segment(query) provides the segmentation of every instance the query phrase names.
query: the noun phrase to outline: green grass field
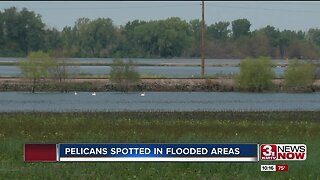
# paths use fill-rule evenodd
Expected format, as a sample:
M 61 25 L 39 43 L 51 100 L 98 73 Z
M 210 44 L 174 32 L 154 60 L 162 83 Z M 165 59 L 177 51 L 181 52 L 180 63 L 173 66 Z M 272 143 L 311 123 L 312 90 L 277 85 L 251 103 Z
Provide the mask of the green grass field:
M 320 118 L 320 112 L 263 112 L 259 113 L 223 112 L 218 113 L 210 112 L 178 113 L 126 113 L 0 113 L 0 179 L 320 179 L 320 121 L 316 121 Z M 28 143 L 73 143 L 71 142 L 88 143 L 221 143 L 305 143 L 308 147 L 307 161 L 299 161 L 288 162 L 282 161 L 276 162 L 242 163 L 156 163 L 137 163 L 131 162 L 125 163 L 111 162 L 89 163 L 84 162 L 78 163 L 24 163 L 23 158 L 23 144 Z M 285 173 L 277 172 L 260 172 L 260 164 L 280 164 L 289 163 L 289 172 Z

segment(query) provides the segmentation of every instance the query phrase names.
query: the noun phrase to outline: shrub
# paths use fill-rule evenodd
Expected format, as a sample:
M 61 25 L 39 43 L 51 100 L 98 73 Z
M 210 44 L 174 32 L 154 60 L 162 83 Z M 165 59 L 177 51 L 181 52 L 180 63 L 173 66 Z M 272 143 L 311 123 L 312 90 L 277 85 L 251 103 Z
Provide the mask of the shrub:
M 26 60 L 24 60 L 20 61 L 19 66 L 21 70 L 24 77 L 32 81 L 32 93 L 36 92 L 35 91 L 36 86 L 40 79 L 43 78 L 48 77 L 50 69 L 54 67 L 55 67 L 56 63 L 48 54 L 41 51 L 37 51 L 39 52 L 30 52 Z
M 284 76 L 285 80 L 285 87 L 289 89 L 296 88 L 301 88 L 310 87 L 312 84 L 314 80 L 315 76 L 315 67 L 311 64 L 306 62 L 302 62 L 297 60 L 292 60 L 294 61 L 290 61 L 286 71 L 285 72 Z
M 271 89 L 273 85 L 272 80 L 275 76 L 275 75 L 272 68 L 272 63 L 270 58 L 262 57 L 260 57 L 256 59 L 248 58 L 244 60 L 240 63 L 240 73 L 236 79 L 237 82 L 240 89 L 243 89 L 251 91 L 261 91 Z
M 131 85 L 139 81 L 140 80 L 140 76 L 138 72 L 135 70 L 135 66 L 132 60 L 127 61 L 129 62 L 124 62 L 123 60 L 119 59 L 114 59 L 113 62 L 112 68 L 110 74 L 110 78 L 111 82 L 115 83 L 118 88 L 123 91 L 128 91 L 130 86 Z

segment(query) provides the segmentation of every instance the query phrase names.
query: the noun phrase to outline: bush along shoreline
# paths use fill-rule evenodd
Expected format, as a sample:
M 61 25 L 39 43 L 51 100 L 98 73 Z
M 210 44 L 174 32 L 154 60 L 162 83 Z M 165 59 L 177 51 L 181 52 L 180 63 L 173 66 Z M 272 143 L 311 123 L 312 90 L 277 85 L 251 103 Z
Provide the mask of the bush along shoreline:
M 22 71 L 23 79 L 12 78 L 0 79 L 0 91 L 29 91 L 33 92 L 40 91 L 58 91 L 62 92 L 75 91 L 121 91 L 125 92 L 130 91 L 200 91 L 227 92 L 234 91 L 257 92 L 314 92 L 319 90 L 320 85 L 319 80 L 315 81 L 316 75 L 316 69 L 315 65 L 308 62 L 303 62 L 296 60 L 290 60 L 284 72 L 284 79 L 277 79 L 273 67 L 274 65 L 269 57 L 247 58 L 241 61 L 240 66 L 240 73 L 228 78 L 221 76 L 214 78 L 204 77 L 206 78 L 192 78 L 188 79 L 160 78 L 141 79 L 141 76 L 136 69 L 136 65 L 131 59 L 127 62 L 120 59 L 114 59 L 111 71 L 108 79 L 103 77 L 100 79 L 80 79 L 72 78 L 72 75 L 67 70 L 67 66 L 63 63 L 58 63 L 46 53 L 39 51 L 30 53 L 26 59 L 20 62 L 19 67 Z

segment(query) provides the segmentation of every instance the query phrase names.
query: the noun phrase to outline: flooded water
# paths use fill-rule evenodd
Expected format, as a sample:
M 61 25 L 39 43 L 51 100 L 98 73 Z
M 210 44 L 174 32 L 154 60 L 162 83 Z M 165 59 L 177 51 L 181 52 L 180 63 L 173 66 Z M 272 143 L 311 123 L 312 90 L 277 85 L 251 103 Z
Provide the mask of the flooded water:
M 200 59 L 173 58 L 171 59 L 159 59 L 137 58 L 131 58 L 136 64 L 145 65 L 145 66 L 138 66 L 137 69 L 141 74 L 146 75 L 153 75 L 166 77 L 171 78 L 182 78 L 199 77 L 201 74 L 200 63 Z M 110 74 L 111 66 L 89 66 L 83 65 L 86 63 L 112 63 L 113 58 L 68 58 L 65 60 L 74 63 L 85 63 L 81 66 L 77 67 L 70 67 L 70 71 L 75 75 L 80 74 L 99 75 Z M 240 64 L 241 60 L 239 59 L 205 59 L 205 64 L 209 66 L 205 68 L 205 72 L 207 76 L 223 75 L 227 75 L 239 73 L 239 67 L 232 67 Z M 0 76 L 18 77 L 21 76 L 21 72 L 18 67 L 10 66 L 0 66 Z M 278 78 L 283 75 L 285 68 L 281 67 L 277 67 L 273 69 Z M 0 62 L 17 62 L 23 58 L 0 58 Z M 284 64 L 287 62 L 282 59 L 274 59 L 272 63 L 279 64 Z M 178 66 L 162 66 L 165 65 L 174 65 L 181 65 L 186 64 L 191 66 L 184 67 Z M 223 66 L 225 67 L 212 67 L 212 65 Z M 313 63 L 319 63 L 319 60 L 314 60 Z M 128 58 L 124 58 L 124 60 L 128 60 Z M 153 66 L 146 66 L 147 65 L 155 65 Z
M 127 60 L 132 59 L 134 62 L 144 64 L 159 64 L 166 63 L 164 64 L 171 63 L 175 63 L 180 64 L 178 63 L 185 64 L 200 64 L 200 58 L 149 58 L 122 58 L 120 59 Z M 66 60 L 71 62 L 82 63 L 112 63 L 112 62 L 114 58 L 63 58 Z M 241 63 L 241 59 L 214 59 L 206 58 L 205 60 L 206 64 L 213 64 L 217 65 L 226 64 L 233 65 Z M 16 62 L 26 58 L 6 57 L 0 57 L 0 62 Z M 275 63 L 286 63 L 286 60 L 282 59 L 273 59 L 272 61 Z M 319 63 L 320 60 L 312 60 L 313 63 Z
M 146 75 L 154 75 L 172 78 L 179 78 L 198 77 L 201 75 L 201 71 L 200 67 L 188 67 L 166 66 L 139 66 L 135 69 L 141 74 Z M 109 74 L 111 70 L 111 66 L 81 66 L 77 67 L 70 67 L 70 71 L 74 74 L 84 74 L 101 75 L 105 75 Z M 239 73 L 240 70 L 239 67 L 205 67 L 205 74 L 210 76 L 211 75 L 226 75 Z M 0 66 L 0 76 L 10 76 L 17 77 L 21 76 L 21 71 L 18 67 L 12 66 Z M 283 75 L 285 68 L 279 67 L 274 68 L 275 75 L 279 76 Z
M 13 77 L 17 77 L 21 76 L 21 71 L 18 67 L 14 66 L 0 66 L 0 76 L 7 77 L 5 76 Z
M 135 63 L 142 64 L 151 64 L 155 65 L 157 64 L 161 65 L 166 64 L 191 64 L 198 65 L 201 63 L 200 58 L 189 59 L 185 58 L 179 58 L 165 59 L 153 58 L 155 59 L 149 58 L 131 58 Z M 66 58 L 67 61 L 77 63 L 112 63 L 113 59 L 114 58 Z M 232 65 L 236 65 L 240 63 L 242 61 L 239 59 L 207 59 L 206 58 L 205 63 L 209 65 L 226 65 L 224 64 Z M 24 58 L 6 58 L 0 57 L 0 62 L 16 62 Z M 272 61 L 275 63 L 280 64 L 286 63 L 285 62 L 285 60 L 281 59 L 276 59 Z M 128 60 L 128 58 L 123 58 L 124 60 Z
M 26 112 L 34 111 L 51 112 L 75 112 L 98 111 L 102 112 L 111 111 L 320 111 L 320 93 L 297 93 L 293 94 L 287 93 L 249 93 L 227 92 L 147 92 L 143 98 L 139 93 L 98 92 L 96 96 L 92 96 L 90 92 L 78 92 L 78 96 L 73 93 L 38 93 L 34 94 L 27 92 L 0 92 L 0 112 L 15 112 L 19 111 Z
M 170 66 L 172 67 L 166 66 L 138 66 L 136 69 L 140 74 L 155 75 L 167 77 L 172 78 L 180 78 L 197 77 L 201 76 L 201 71 L 200 67 L 182 67 Z M 212 75 L 225 75 L 236 74 L 240 72 L 240 68 L 238 67 L 206 67 L 205 70 L 205 74 L 209 76 Z M 105 74 L 109 74 L 111 70 L 110 66 L 81 66 L 79 67 L 80 73 L 98 74 L 100 75 Z M 285 68 L 279 67 L 275 67 L 274 70 L 276 75 L 279 76 L 283 75 Z

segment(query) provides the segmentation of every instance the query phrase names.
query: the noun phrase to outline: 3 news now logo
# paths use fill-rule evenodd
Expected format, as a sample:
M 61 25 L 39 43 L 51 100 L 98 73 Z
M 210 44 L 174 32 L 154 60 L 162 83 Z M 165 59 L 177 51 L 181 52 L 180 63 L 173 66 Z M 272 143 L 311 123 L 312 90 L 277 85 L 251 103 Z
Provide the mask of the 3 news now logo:
M 260 147 L 260 159 L 263 160 L 306 160 L 307 154 L 307 146 L 304 144 L 261 144 Z

